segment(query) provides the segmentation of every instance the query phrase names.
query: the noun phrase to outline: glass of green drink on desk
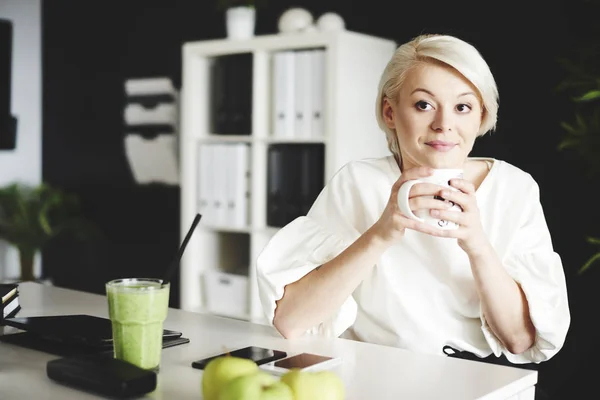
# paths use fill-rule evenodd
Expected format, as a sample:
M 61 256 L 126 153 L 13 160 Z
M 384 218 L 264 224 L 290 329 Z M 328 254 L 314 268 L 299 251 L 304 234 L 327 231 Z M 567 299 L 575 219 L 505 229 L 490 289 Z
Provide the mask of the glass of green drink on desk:
M 166 318 L 168 309 L 170 284 L 160 279 L 133 278 L 112 280 L 106 284 L 106 288 L 109 310 L 109 317 L 111 321 L 113 335 L 114 357 L 136 365 L 140 368 L 157 371 L 160 363 L 162 349 L 163 323 Z

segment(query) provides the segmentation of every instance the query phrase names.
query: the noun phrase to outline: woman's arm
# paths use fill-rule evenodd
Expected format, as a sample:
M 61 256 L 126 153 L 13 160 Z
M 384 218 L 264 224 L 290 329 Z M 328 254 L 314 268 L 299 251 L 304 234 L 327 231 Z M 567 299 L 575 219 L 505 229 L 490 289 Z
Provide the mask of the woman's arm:
M 535 328 L 529 315 L 529 307 L 526 297 L 521 288 L 505 269 L 485 233 L 482 226 L 475 194 L 475 187 L 470 181 L 455 179 L 450 183 L 460 191 L 452 191 L 444 190 L 440 195 L 444 198 L 460 205 L 463 210 L 462 214 L 453 211 L 431 210 L 432 215 L 455 222 L 460 226 L 458 230 L 439 231 L 434 235 L 439 236 L 456 238 L 458 244 L 468 256 L 482 307 L 483 314 L 490 328 L 503 345 L 513 354 L 519 354 L 527 350 L 535 343 Z
M 535 328 L 529 316 L 529 306 L 526 298 L 520 286 L 504 269 L 494 249 L 490 245 L 468 255 L 482 307 L 482 311 L 489 326 L 496 336 L 509 351 L 514 354 L 522 353 L 531 347 L 535 340 Z
M 432 171 L 428 168 L 414 168 L 404 172 L 392 187 L 388 202 L 378 221 L 336 257 L 307 274 L 295 282 L 286 285 L 281 300 L 277 300 L 273 323 L 280 333 L 287 338 L 298 336 L 331 317 L 369 273 L 383 252 L 393 243 L 402 239 L 406 228 L 419 230 L 423 232 L 432 233 L 436 231 L 432 226 L 406 218 L 400 213 L 397 203 L 397 193 L 400 187 L 405 181 L 430 175 Z M 432 193 L 426 191 L 413 199 L 414 209 L 423 208 L 448 208 L 446 203 L 426 197 Z
M 273 324 L 282 335 L 287 338 L 296 337 L 330 317 L 344 302 L 372 269 L 377 260 L 389 244 L 377 235 L 374 226 L 367 231 L 335 258 L 312 271 L 299 280 L 286 286 L 283 297 L 277 303 Z

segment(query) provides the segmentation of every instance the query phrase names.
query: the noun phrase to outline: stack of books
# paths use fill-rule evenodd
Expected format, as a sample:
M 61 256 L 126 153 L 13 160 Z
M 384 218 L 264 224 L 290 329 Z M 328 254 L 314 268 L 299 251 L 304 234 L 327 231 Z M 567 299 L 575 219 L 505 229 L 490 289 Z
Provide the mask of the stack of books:
M 18 297 L 19 293 L 17 284 L 0 284 L 0 295 L 1 299 L 0 308 L 0 325 L 2 325 L 3 320 L 6 318 L 12 318 L 18 313 L 21 308 Z

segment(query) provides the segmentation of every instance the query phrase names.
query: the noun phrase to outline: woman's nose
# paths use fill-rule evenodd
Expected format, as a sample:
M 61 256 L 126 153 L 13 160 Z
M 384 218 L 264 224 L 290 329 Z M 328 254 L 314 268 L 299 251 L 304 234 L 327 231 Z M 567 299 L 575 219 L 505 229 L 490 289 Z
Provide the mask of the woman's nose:
M 442 133 L 447 132 L 452 130 L 452 116 L 442 110 L 436 112 L 435 116 L 431 124 L 431 129 L 438 133 Z

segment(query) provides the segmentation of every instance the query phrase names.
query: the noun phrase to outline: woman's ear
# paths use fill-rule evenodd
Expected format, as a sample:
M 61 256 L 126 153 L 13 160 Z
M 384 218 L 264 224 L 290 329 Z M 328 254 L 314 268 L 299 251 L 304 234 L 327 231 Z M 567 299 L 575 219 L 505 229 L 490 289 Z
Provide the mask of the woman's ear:
M 391 103 L 390 99 L 384 96 L 382 110 L 383 119 L 386 125 L 389 129 L 395 129 L 394 116 L 394 110 Z

